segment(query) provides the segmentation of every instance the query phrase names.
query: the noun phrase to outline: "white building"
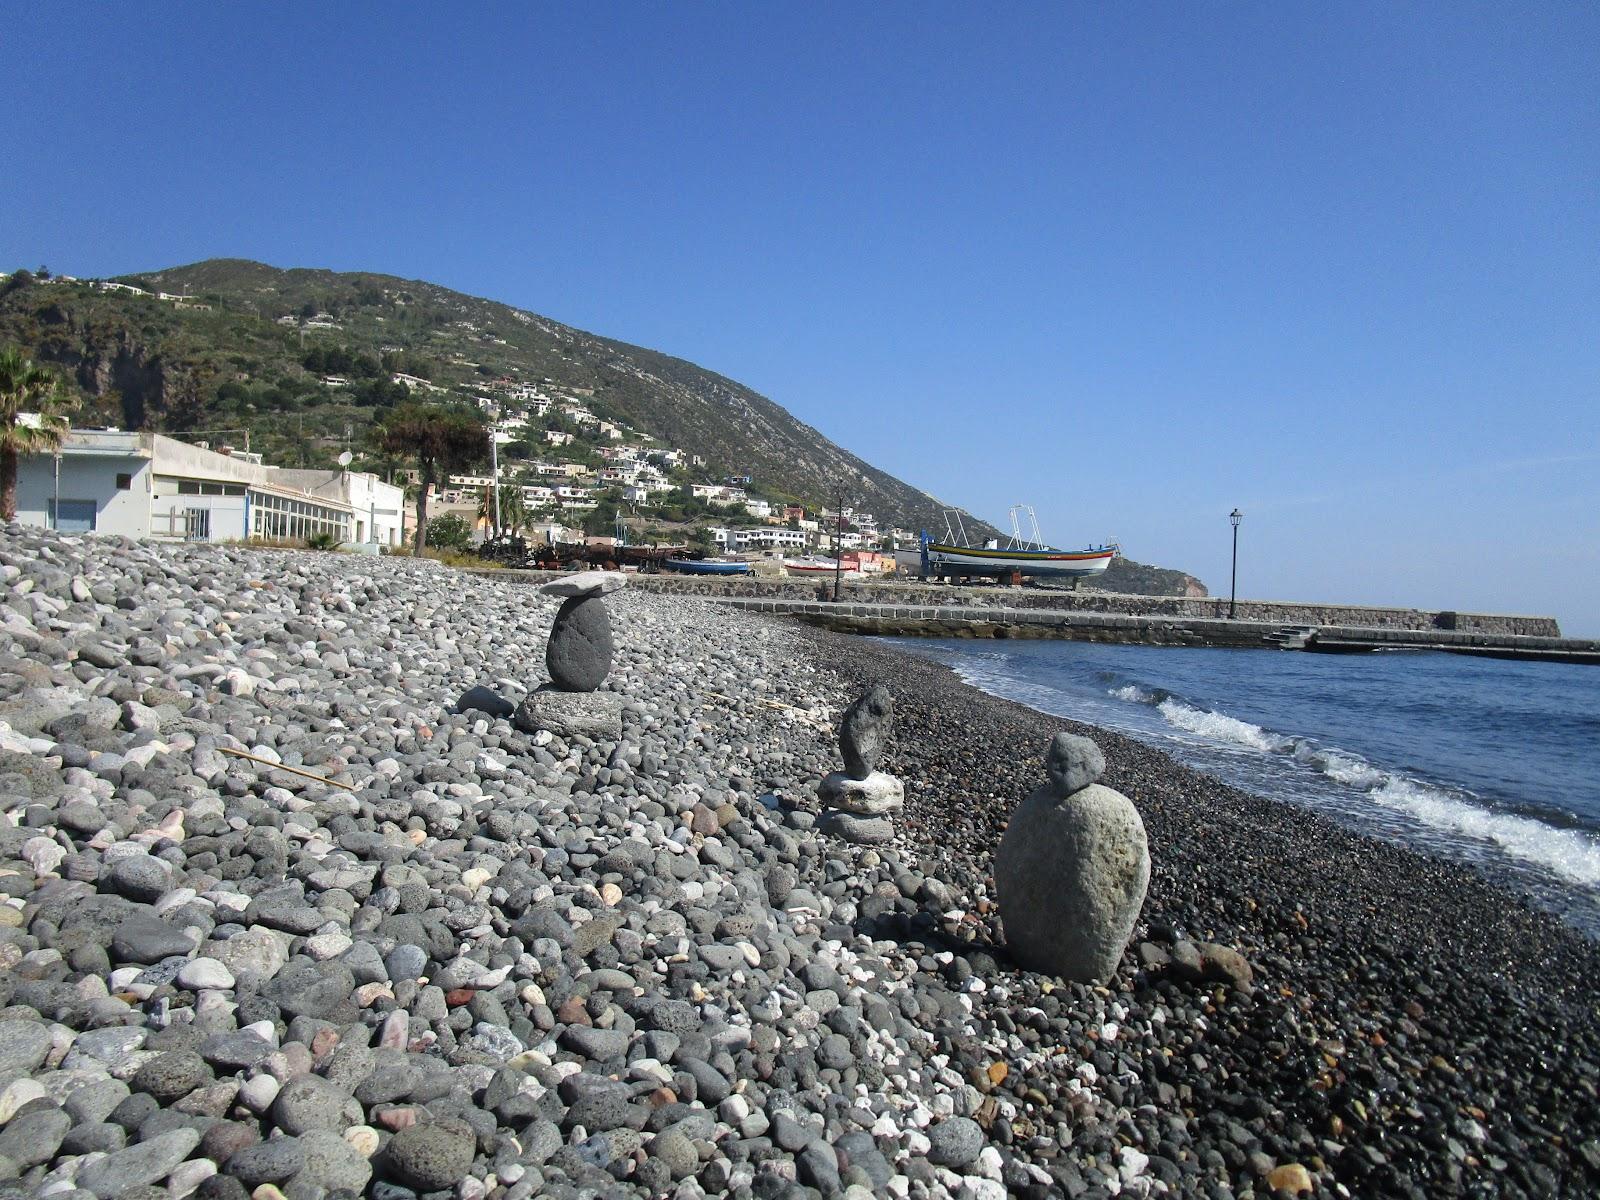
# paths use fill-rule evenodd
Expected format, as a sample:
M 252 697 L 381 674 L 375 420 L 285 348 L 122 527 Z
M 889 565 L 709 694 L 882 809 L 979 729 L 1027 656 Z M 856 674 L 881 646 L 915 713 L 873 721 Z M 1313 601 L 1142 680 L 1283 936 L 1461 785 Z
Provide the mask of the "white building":
M 21 523 L 72 532 L 96 531 L 133 537 L 146 537 L 150 535 L 151 451 L 147 435 L 117 431 L 73 430 L 66 436 L 58 461 L 55 455 L 24 456 L 19 460 L 17 486 L 17 518 Z
M 352 513 L 352 527 L 348 541 L 394 547 L 404 543 L 405 496 L 402 487 L 386 483 L 373 474 L 360 472 L 281 469 L 268 467 L 274 482 L 305 490 L 312 495 L 339 501 L 350 506 Z
M 399 545 L 404 491 L 367 474 L 337 471 L 287 471 L 261 464 L 256 456 L 224 454 L 156 434 L 73 429 L 57 455 L 31 455 L 20 460 L 18 475 L 18 520 L 71 532 L 95 531 L 134 537 L 203 541 L 302 539 L 318 533 L 334 534 L 339 540 Z
M 766 527 L 758 529 L 738 530 L 734 535 L 737 547 L 742 550 L 750 549 L 773 550 L 778 549 L 791 550 L 803 550 L 806 545 L 806 536 L 798 531 L 781 528 Z

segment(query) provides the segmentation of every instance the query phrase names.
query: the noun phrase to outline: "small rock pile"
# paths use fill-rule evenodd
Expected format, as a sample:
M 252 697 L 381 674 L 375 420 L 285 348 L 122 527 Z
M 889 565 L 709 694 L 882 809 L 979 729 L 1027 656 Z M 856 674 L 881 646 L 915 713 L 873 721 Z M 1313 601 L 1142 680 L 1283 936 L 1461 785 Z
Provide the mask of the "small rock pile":
M 516 711 L 516 724 L 528 732 L 546 731 L 561 736 L 579 735 L 594 738 L 618 738 L 621 734 L 622 698 L 597 690 L 610 672 L 614 650 L 610 617 L 603 597 L 623 587 L 627 577 L 618 571 L 586 571 L 564 577 L 541 586 L 540 593 L 563 599 L 548 637 L 545 660 L 551 684 L 534 689 Z
M 838 736 L 846 770 L 829 774 L 819 784 L 819 798 L 827 808 L 816 826 L 821 830 L 862 846 L 891 842 L 895 831 L 889 815 L 904 808 L 904 789 L 901 780 L 877 769 L 893 727 L 893 699 L 889 690 L 877 683 L 852 704 L 841 719 Z
M 1097 783 L 1106 766 L 1099 746 L 1087 738 L 1061 732 L 1054 737 L 1045 763 L 1049 782 L 1028 796 L 1013 815 L 996 853 L 994 873 L 1007 942 L 1016 959 L 1034 969 L 1080 982 L 1105 981 L 1115 973 L 1142 907 L 1150 875 L 1150 860 L 1143 822 L 1129 798 Z

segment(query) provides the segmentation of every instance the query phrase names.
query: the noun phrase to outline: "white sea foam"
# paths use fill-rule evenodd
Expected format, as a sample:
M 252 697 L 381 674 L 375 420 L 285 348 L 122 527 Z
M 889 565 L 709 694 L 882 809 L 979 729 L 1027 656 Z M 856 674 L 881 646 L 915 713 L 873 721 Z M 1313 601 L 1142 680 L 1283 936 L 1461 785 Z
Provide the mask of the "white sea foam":
M 1344 790 L 1352 799 L 1369 802 L 1436 836 L 1491 846 L 1507 857 L 1550 872 L 1569 883 L 1592 888 L 1600 887 L 1600 837 L 1583 830 L 1557 827 L 1529 817 L 1493 810 L 1467 790 L 1448 788 L 1385 769 L 1352 752 L 1316 744 L 1312 739 L 1278 733 L 1225 713 L 1203 709 L 1160 690 L 1129 683 L 1106 689 L 1112 699 L 1155 709 L 1173 731 L 1192 744 L 1197 741 L 1230 753 L 1249 752 L 1269 761 L 1274 757 L 1303 765 Z M 1029 684 L 995 663 L 987 670 L 972 670 L 963 663 L 957 671 L 975 686 L 1051 711 L 1065 698 L 1051 687 Z
M 1588 887 L 1600 886 L 1600 841 L 1580 830 L 1558 828 L 1530 818 L 1490 810 L 1420 782 L 1392 774 L 1366 794 L 1381 805 L 1402 812 L 1439 830 L 1497 845 L 1508 855 L 1547 868 L 1565 879 Z
M 1241 747 L 1263 753 L 1281 752 L 1293 746 L 1293 740 L 1268 731 L 1257 725 L 1217 712 L 1197 708 L 1173 697 L 1169 697 L 1157 704 L 1157 709 L 1170 724 L 1178 729 L 1221 744 Z
M 1571 882 L 1590 887 L 1600 886 L 1600 840 L 1588 832 L 1549 825 L 1536 819 L 1492 810 L 1468 792 L 1445 788 L 1378 767 L 1358 755 L 1335 748 L 1319 747 L 1309 740 L 1276 733 L 1223 713 L 1204 710 L 1169 696 L 1155 707 L 1174 728 L 1227 748 L 1286 755 L 1313 768 L 1328 779 L 1365 796 L 1390 811 L 1400 813 L 1434 831 L 1495 846 L 1509 856 L 1549 870 Z M 1140 692 L 1131 685 L 1113 692 Z

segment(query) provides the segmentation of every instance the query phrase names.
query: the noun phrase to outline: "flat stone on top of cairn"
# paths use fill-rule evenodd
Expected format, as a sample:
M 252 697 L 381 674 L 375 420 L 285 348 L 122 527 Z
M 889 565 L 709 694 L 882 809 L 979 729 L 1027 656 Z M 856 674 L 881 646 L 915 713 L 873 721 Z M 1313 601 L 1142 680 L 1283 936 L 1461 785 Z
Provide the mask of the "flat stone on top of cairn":
M 540 592 L 565 598 L 555 618 L 547 644 L 546 665 L 556 689 L 569 692 L 594 692 L 604 680 L 611 665 L 614 649 L 609 616 L 603 597 L 625 585 L 626 576 L 620 572 L 588 571 L 564 577 L 543 585 Z
M 891 693 L 881 684 L 876 684 L 847 709 L 840 722 L 840 745 L 847 770 L 828 774 L 819 784 L 819 798 L 831 811 L 823 814 L 817 827 L 860 844 L 876 844 L 891 841 L 894 829 L 887 815 L 904 808 L 904 787 L 900 779 L 876 769 L 893 728 L 893 702 Z
M 605 595 L 618 590 L 626 584 L 627 576 L 623 572 L 591 570 L 566 575 L 541 585 L 540 590 L 542 594 L 563 598 L 574 598 Z
M 1114 974 L 1142 907 L 1151 870 L 1146 833 L 1137 810 L 1127 796 L 1095 782 L 1105 767 L 1099 747 L 1085 738 L 1058 732 L 1047 755 L 1048 782 L 1027 797 L 1013 815 L 995 855 L 994 876 L 1007 944 L 1019 962 L 1033 969 L 1077 981 L 1104 981 Z

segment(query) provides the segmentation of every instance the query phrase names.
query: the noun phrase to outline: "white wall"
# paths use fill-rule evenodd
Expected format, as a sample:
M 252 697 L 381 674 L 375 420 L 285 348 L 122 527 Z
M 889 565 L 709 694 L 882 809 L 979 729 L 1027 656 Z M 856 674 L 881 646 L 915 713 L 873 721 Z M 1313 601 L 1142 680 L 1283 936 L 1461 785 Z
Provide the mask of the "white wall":
M 355 509 L 352 527 L 352 540 L 370 542 L 376 540 L 380 545 L 397 546 L 403 542 L 403 523 L 405 504 L 404 490 L 400 487 L 386 483 L 371 474 L 353 473 L 348 476 L 349 491 L 345 499 Z M 373 508 L 392 512 L 373 514 Z M 369 525 L 375 526 L 376 532 L 375 539 Z
M 209 536 L 200 540 L 219 541 L 245 540 L 250 536 L 247 521 L 245 496 L 179 494 L 175 481 L 165 480 L 157 484 L 151 500 L 150 532 L 159 537 L 184 537 L 185 523 L 182 517 L 170 519 L 168 513 L 181 514 L 190 509 L 201 509 L 210 511 Z
M 77 454 L 67 452 L 61 458 L 59 499 L 95 502 L 95 532 L 136 537 L 149 536 L 150 462 L 145 457 Z M 50 501 L 55 494 L 54 461 L 51 455 L 34 455 L 19 460 L 17 499 L 17 520 L 26 524 L 50 528 Z M 119 473 L 133 476 L 127 490 L 115 486 Z

